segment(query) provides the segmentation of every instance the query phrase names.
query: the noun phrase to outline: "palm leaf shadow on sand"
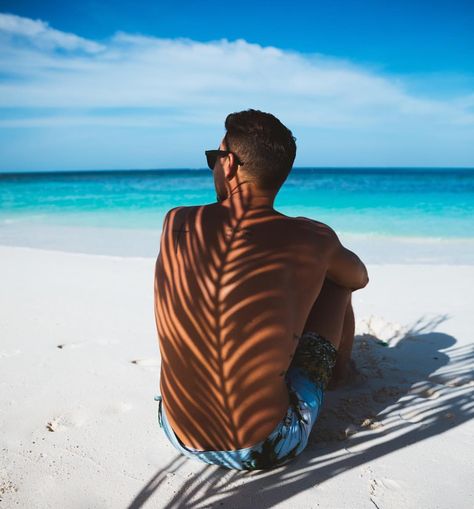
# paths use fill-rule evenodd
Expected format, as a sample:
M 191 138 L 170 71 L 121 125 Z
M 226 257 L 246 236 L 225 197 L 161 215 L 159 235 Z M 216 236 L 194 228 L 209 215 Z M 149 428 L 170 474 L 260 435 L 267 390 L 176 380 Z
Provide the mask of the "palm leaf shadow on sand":
M 474 353 L 472 345 L 457 347 L 455 338 L 447 334 L 432 331 L 442 320 L 441 316 L 429 322 L 419 320 L 397 343 L 385 346 L 375 336 L 363 335 L 355 338 L 354 356 L 361 374 L 353 387 L 327 393 L 324 408 L 311 436 L 307 449 L 291 463 L 275 470 L 246 473 L 204 465 L 197 474 L 174 486 L 177 492 L 174 496 L 165 498 L 161 485 L 157 485 L 155 491 L 149 488 L 150 483 L 137 496 L 129 507 L 138 508 L 151 497 L 150 502 L 168 500 L 159 504 L 161 508 L 249 507 L 249 501 L 260 508 L 269 508 L 346 471 L 415 443 L 440 434 L 461 424 L 472 418 L 474 414 L 472 402 L 473 381 L 472 368 Z M 171 467 L 175 473 L 182 467 Z M 163 476 L 163 469 L 155 477 Z

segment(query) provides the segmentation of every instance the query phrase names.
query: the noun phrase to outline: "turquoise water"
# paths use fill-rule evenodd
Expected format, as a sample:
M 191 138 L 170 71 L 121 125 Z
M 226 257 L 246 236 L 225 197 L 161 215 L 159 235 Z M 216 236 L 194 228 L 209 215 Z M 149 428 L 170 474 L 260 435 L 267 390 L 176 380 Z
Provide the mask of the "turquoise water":
M 375 236 L 474 239 L 474 170 L 463 169 L 293 169 L 275 201 L 275 208 L 286 214 L 307 216 L 328 223 L 340 233 Z M 80 172 L 13 174 L 0 174 L 0 242 L 3 228 L 13 228 L 17 225 L 77 226 L 100 228 L 150 230 L 160 229 L 165 212 L 173 206 L 204 204 L 216 201 L 212 175 L 209 170 L 158 170 L 154 171 Z

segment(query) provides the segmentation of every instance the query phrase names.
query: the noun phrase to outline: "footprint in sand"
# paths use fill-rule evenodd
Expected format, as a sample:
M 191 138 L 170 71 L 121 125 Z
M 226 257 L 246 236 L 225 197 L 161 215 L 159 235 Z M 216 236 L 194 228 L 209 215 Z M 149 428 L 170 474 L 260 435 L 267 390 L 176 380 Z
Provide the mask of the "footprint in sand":
M 5 358 L 7 358 L 15 356 L 21 353 L 21 350 L 17 349 L 16 350 L 6 351 L 0 352 L 0 359 Z
M 399 417 L 404 421 L 415 424 L 417 424 L 430 419 L 429 413 L 426 412 L 430 409 L 411 409 L 398 413 Z
M 369 473 L 370 477 L 369 484 L 369 498 L 372 503 L 376 508 L 380 509 L 379 503 L 381 503 L 380 499 L 384 497 L 385 492 L 389 491 L 396 492 L 400 495 L 401 493 L 401 485 L 396 481 L 392 479 L 388 478 L 379 478 L 377 479 L 373 477 L 373 473 L 369 467 Z
M 57 348 L 62 350 L 65 349 L 74 349 L 83 347 L 85 343 L 81 342 L 78 342 L 74 343 L 61 343 L 57 345 Z
M 160 364 L 160 359 L 158 358 L 150 357 L 152 358 L 137 359 L 130 361 L 131 363 L 151 370 L 155 370 L 159 368 Z
M 108 347 L 109 346 L 113 346 L 119 344 L 119 340 L 102 337 L 100 338 L 93 339 L 89 341 L 84 341 L 68 343 L 60 343 L 56 345 L 58 349 L 72 349 L 84 347 L 86 344 L 91 345 L 96 345 Z
M 105 337 L 101 337 L 94 340 L 94 343 L 101 346 L 114 346 L 120 343 L 120 341 L 116 339 L 113 339 Z
M 414 384 L 408 393 L 415 396 L 426 399 L 435 399 L 439 398 L 445 386 L 439 385 L 434 385 L 428 384 L 424 382 L 419 382 L 421 383 Z
M 48 421 L 46 425 L 46 429 L 50 432 L 66 431 L 69 428 L 81 427 L 88 420 L 82 411 L 75 411 L 64 415 L 60 415 Z
M 124 402 L 116 402 L 108 407 L 109 413 L 114 414 L 121 414 L 129 412 L 133 407 L 131 404 Z
M 432 377 L 429 380 L 440 385 L 444 385 L 444 386 L 453 388 L 454 387 L 470 387 L 474 386 L 474 381 L 471 375 L 463 375 L 455 377 L 450 378 L 446 376 L 441 375 Z

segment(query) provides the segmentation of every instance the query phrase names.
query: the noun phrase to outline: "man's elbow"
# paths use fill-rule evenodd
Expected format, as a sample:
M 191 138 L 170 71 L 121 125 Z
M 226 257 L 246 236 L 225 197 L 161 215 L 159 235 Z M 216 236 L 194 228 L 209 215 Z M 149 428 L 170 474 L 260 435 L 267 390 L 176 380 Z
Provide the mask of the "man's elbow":
M 349 290 L 354 291 L 359 290 L 368 285 L 369 278 L 366 270 L 365 272 L 358 274 L 353 273 L 350 277 L 343 280 L 328 273 L 326 274 L 326 278 L 330 281 L 341 287 L 345 288 Z
M 357 288 L 354 289 L 356 290 L 361 289 L 367 286 L 369 282 L 369 278 L 367 270 L 364 265 L 363 271 L 362 269 L 360 276 L 360 279 L 358 283 Z
M 369 281 L 369 277 L 367 273 L 366 273 L 365 277 L 363 281 L 363 283 L 361 287 L 361 288 L 365 288 L 368 285 Z

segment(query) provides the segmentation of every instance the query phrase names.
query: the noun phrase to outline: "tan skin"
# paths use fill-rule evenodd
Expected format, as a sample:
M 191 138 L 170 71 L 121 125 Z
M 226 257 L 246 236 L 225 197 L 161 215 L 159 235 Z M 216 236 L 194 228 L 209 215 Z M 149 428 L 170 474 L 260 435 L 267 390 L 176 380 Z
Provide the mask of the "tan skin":
M 333 230 L 321 223 L 305 218 L 291 218 L 273 209 L 276 191 L 263 190 L 246 175 L 244 166 L 238 165 L 233 153 L 217 160 L 213 173 L 218 202 L 206 205 L 171 209 L 165 217 L 155 275 L 155 314 L 162 358 L 161 392 L 166 413 L 171 426 L 183 444 L 201 450 L 233 450 L 252 446 L 269 435 L 288 410 L 289 398 L 284 375 L 289 366 L 300 336 L 306 330 L 314 331 L 330 340 L 339 351 L 333 383 L 343 382 L 347 374 L 354 333 L 354 319 L 351 304 L 351 292 L 364 287 L 368 281 L 366 268 L 357 256 L 342 246 Z M 227 150 L 222 142 L 220 149 Z

